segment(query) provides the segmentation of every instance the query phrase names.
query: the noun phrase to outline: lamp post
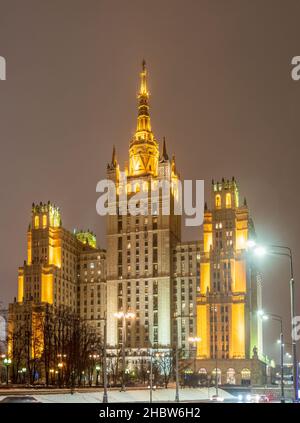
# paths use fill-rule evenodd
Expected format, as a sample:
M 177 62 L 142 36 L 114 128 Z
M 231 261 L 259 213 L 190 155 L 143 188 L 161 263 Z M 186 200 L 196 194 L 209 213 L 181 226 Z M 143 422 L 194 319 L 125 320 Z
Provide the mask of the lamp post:
M 3 362 L 6 367 L 6 385 L 8 385 L 9 379 L 9 366 L 10 366 L 12 361 L 10 360 L 12 359 L 5 357 L 7 358 L 4 358 Z
M 290 281 L 289 285 L 290 289 L 290 301 L 291 321 L 292 343 L 293 369 L 294 399 L 297 403 L 299 399 L 298 388 L 299 381 L 298 376 L 298 369 L 297 350 L 295 337 L 293 335 L 294 327 L 294 323 L 296 315 L 295 308 L 295 285 L 293 263 L 293 257 L 291 248 L 287 246 L 277 245 L 270 245 L 266 248 L 262 246 L 256 246 L 256 243 L 253 239 L 248 242 L 248 247 L 252 249 L 254 248 L 255 255 L 261 256 L 267 254 L 278 256 L 283 256 L 288 258 L 290 263 Z
M 218 352 L 217 345 L 218 347 L 217 325 L 217 307 L 215 303 L 214 303 L 212 307 L 213 315 L 213 340 L 215 359 L 215 390 L 217 398 L 218 396 L 218 375 L 219 377 L 218 368 Z
M 119 319 L 122 319 L 122 382 L 121 391 L 126 391 L 125 380 L 126 359 L 125 354 L 126 334 L 126 323 L 128 319 L 133 319 L 135 318 L 135 314 L 131 312 L 125 312 L 121 311 L 117 313 L 115 313 L 115 317 Z
M 62 387 L 62 383 L 63 375 L 62 376 L 63 368 L 63 362 L 59 362 L 57 366 L 58 366 L 59 370 L 59 385 L 60 389 Z
M 179 340 L 178 331 L 178 319 L 180 318 L 187 317 L 185 316 L 179 315 L 175 313 L 174 318 L 176 322 L 176 331 L 175 350 L 175 379 L 176 383 L 175 398 L 175 402 L 180 402 L 179 395 L 179 357 L 178 338 Z
M 27 369 L 25 367 L 21 369 L 23 377 L 22 378 L 22 383 L 25 384 L 26 377 L 26 373 Z
M 196 368 L 197 352 L 197 343 L 201 342 L 201 338 L 199 337 L 189 337 L 188 339 L 189 343 L 193 344 L 194 348 L 194 374 L 196 374 Z
M 182 315 L 175 313 L 173 318 L 176 322 L 176 332 L 175 351 L 175 375 L 176 385 L 175 398 L 175 402 L 180 402 L 179 395 L 179 353 L 178 342 L 179 338 L 178 333 L 178 319 L 194 317 L 195 315 L 192 316 L 188 314 L 189 315 Z
M 175 398 L 175 402 L 179 402 L 180 401 L 179 398 L 179 353 L 178 344 L 178 340 L 177 340 L 175 348 L 175 362 L 176 380 L 176 389 Z
M 281 316 L 275 314 L 269 313 L 265 313 L 261 310 L 257 312 L 262 318 L 263 320 L 267 320 L 270 318 L 280 323 L 280 359 L 281 379 L 281 402 L 283 403 L 285 402 L 284 385 L 284 352 L 283 331 L 283 321 Z
M 104 388 L 103 399 L 103 403 L 107 403 L 108 402 L 107 383 L 107 320 L 105 316 L 104 321 L 104 336 L 103 355 L 103 382 Z
M 149 402 L 152 403 L 153 393 L 153 350 L 154 349 L 150 348 L 150 365 L 149 380 L 150 398 Z
M 99 365 L 96 365 L 95 370 L 96 368 L 96 386 L 100 385 L 99 384 L 99 377 L 100 369 L 101 369 Z

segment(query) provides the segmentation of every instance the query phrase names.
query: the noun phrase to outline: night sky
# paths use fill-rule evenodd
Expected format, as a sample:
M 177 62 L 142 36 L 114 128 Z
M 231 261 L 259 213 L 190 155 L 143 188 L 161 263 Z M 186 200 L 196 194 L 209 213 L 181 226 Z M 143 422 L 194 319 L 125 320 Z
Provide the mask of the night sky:
M 235 176 L 239 182 L 241 197 L 246 196 L 260 241 L 268 243 L 281 243 L 291 246 L 294 253 L 296 283 L 300 283 L 299 210 L 299 118 L 300 82 L 293 81 L 290 77 L 292 56 L 300 55 L 299 34 L 300 2 L 268 0 L 137 1 L 65 0 L 0 0 L 0 55 L 7 59 L 7 82 L 0 81 L 0 129 L 1 151 L 0 165 L 1 189 L 0 227 L 1 233 L 0 300 L 5 304 L 13 300 L 17 289 L 17 269 L 26 257 L 26 231 L 29 223 L 32 202 L 51 200 L 61 207 L 63 224 L 67 229 L 88 228 L 95 231 L 100 245 L 105 248 L 105 220 L 96 214 L 96 183 L 105 176 L 107 162 L 111 159 L 112 145 L 116 145 L 118 159 L 122 166 L 128 157 L 128 145 L 136 124 L 136 96 L 142 58 L 147 60 L 151 96 L 151 113 L 153 130 L 158 140 L 165 136 L 169 155 L 176 152 L 177 166 L 184 179 L 204 179 L 208 198 L 212 179 Z M 261 264 L 264 275 L 263 290 L 264 310 L 285 316 L 285 331 L 289 337 L 289 271 L 288 260 L 265 256 Z M 279 332 L 276 322 L 268 322 L 264 332 L 269 355 L 279 350 L 276 340 Z M 185 239 L 200 239 L 201 228 L 183 230 Z

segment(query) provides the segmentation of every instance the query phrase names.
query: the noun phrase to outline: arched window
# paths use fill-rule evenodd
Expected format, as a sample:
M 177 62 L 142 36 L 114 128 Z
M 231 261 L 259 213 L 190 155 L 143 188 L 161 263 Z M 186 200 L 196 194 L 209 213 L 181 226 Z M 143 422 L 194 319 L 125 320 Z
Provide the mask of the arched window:
M 231 195 L 230 193 L 226 193 L 226 208 L 231 208 Z
M 251 371 L 247 368 L 243 368 L 241 372 L 241 384 L 244 385 L 250 385 L 251 381 Z
M 207 372 L 206 368 L 200 368 L 198 372 L 199 376 L 200 383 L 202 384 L 207 381 Z
M 135 185 L 135 191 L 136 193 L 140 192 L 140 185 L 141 184 L 137 183 Z
M 47 215 L 43 215 L 43 228 L 46 228 L 47 226 Z
M 36 229 L 39 228 L 39 216 L 36 215 L 34 219 L 34 226 Z
M 229 384 L 234 384 L 236 383 L 235 374 L 235 370 L 232 368 L 228 368 L 227 373 L 226 383 Z
M 215 197 L 215 204 L 216 208 L 221 208 L 221 198 L 220 194 L 217 194 Z

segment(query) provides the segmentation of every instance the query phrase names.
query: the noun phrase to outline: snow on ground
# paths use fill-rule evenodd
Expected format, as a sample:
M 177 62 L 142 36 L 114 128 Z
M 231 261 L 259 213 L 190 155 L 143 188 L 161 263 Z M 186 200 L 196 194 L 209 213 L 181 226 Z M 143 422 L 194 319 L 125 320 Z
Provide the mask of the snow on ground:
M 103 401 L 103 391 L 99 391 L 97 392 L 88 392 L 84 393 L 80 392 L 75 392 L 73 395 L 69 393 L 59 394 L 43 394 L 39 395 L 34 393 L 28 393 L 28 395 L 33 396 L 39 401 L 45 403 L 95 403 Z M 128 390 L 125 392 L 120 392 L 116 390 L 112 390 L 108 392 L 108 401 L 113 403 L 142 402 L 149 402 L 149 391 L 143 390 Z M 214 388 L 207 389 L 206 387 L 201 389 L 181 389 L 179 393 L 180 401 L 191 401 L 206 400 L 216 393 Z M 153 392 L 153 402 L 167 402 L 174 401 L 175 397 L 175 389 L 160 389 Z M 226 398 L 232 398 L 234 397 L 230 394 L 219 388 L 219 396 Z M 3 395 L 0 399 L 0 401 L 5 397 Z

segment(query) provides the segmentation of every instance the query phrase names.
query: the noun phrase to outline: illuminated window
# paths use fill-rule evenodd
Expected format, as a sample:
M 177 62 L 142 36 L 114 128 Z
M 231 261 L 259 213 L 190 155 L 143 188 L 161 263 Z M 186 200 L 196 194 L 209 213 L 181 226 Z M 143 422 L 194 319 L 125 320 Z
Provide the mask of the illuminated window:
M 226 208 L 231 208 L 231 195 L 232 194 L 228 193 L 226 195 Z
M 241 379 L 242 385 L 246 385 L 250 384 L 251 376 L 251 371 L 249 369 L 245 368 L 243 370 L 242 368 L 241 375 Z
M 39 216 L 35 216 L 34 221 L 34 225 L 36 229 L 39 228 Z
M 47 226 L 47 215 L 43 215 L 43 228 L 46 228 Z
M 135 191 L 136 193 L 140 192 L 140 185 L 141 184 L 137 183 L 135 185 Z
M 145 181 L 143 184 L 143 191 L 146 192 L 148 191 L 148 183 Z
M 215 198 L 215 204 L 216 208 L 221 208 L 221 197 L 218 193 Z

